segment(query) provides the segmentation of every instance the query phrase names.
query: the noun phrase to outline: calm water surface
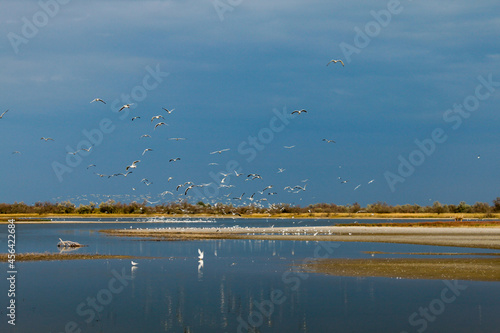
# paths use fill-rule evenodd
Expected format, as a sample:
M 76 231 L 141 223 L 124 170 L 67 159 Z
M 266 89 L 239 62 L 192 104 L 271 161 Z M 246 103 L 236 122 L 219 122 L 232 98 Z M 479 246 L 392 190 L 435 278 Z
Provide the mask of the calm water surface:
M 134 269 L 129 260 L 87 260 L 44 262 L 18 262 L 16 288 L 16 327 L 8 325 L 6 313 L 8 284 L 4 277 L 0 282 L 1 332 L 90 332 L 500 332 L 500 283 L 486 282 L 335 277 L 301 272 L 294 266 L 319 256 L 338 258 L 369 258 L 363 251 L 409 252 L 493 252 L 489 250 L 397 244 L 366 243 L 230 240 L 160 242 L 141 239 L 112 237 L 98 233 L 102 229 L 119 228 L 185 226 L 193 227 L 232 226 L 264 226 L 329 225 L 347 222 L 340 220 L 286 220 L 241 220 L 221 219 L 209 222 L 148 223 L 128 219 L 126 223 L 77 223 L 16 225 L 17 252 L 58 252 L 56 245 L 59 238 L 89 245 L 74 252 L 79 253 L 121 254 L 155 258 L 133 259 L 139 263 Z M 0 252 L 7 252 L 6 225 L 1 225 Z M 202 265 L 198 262 L 198 248 L 206 254 Z M 7 263 L 1 263 L 0 270 L 7 273 Z

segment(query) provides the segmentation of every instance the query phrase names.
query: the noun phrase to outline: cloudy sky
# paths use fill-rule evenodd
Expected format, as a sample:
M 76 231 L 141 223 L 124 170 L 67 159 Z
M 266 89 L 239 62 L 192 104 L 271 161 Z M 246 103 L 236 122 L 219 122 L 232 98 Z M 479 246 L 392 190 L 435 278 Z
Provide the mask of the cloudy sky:
M 56 0 L 28 1 L 4 1 L 0 13 L 0 114 L 9 109 L 0 121 L 0 202 L 73 201 L 132 200 L 169 201 L 185 194 L 174 189 L 183 182 L 212 185 L 189 192 L 192 200 L 217 201 L 257 192 L 254 198 L 303 205 L 319 202 L 343 204 L 385 201 L 391 204 L 419 204 L 491 201 L 500 194 L 500 111 L 500 4 L 496 1 L 410 1 L 228 0 L 102 1 Z M 135 160 L 142 160 L 129 176 L 99 177 L 96 173 L 107 175 L 121 173 Z M 221 172 L 234 174 L 223 183 L 236 187 L 220 189 Z M 306 191 L 289 192 L 285 187 L 306 186 Z M 250 172 L 262 175 L 262 179 L 246 181 Z M 307 113 L 291 116 L 292 110 L 307 109 Z M 68 154 L 93 144 L 92 150 Z M 325 66 L 331 59 L 342 59 L 345 66 L 335 62 Z M 132 103 L 132 108 L 117 112 L 122 105 Z M 169 125 L 153 129 L 160 120 Z M 209 154 L 221 149 L 231 149 L 220 154 Z M 107 104 L 91 101 L 98 96 Z M 169 115 L 161 108 L 176 109 Z M 151 121 L 157 114 L 166 118 Z M 274 187 L 259 194 L 268 184 Z M 176 137 L 187 138 L 179 141 L 168 139 Z M 234 170 L 245 174 L 235 177 Z M 152 185 L 140 181 L 146 177 Z

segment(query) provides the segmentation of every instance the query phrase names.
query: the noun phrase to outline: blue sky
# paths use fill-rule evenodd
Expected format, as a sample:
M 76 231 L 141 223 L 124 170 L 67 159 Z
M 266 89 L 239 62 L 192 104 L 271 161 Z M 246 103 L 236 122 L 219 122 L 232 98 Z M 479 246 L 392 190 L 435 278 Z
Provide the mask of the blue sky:
M 0 202 L 73 201 L 135 200 L 166 201 L 185 197 L 175 186 L 188 181 L 212 186 L 191 191 L 191 200 L 219 201 L 256 192 L 255 198 L 303 205 L 319 202 L 343 204 L 385 201 L 391 204 L 489 202 L 499 195 L 500 135 L 498 130 L 500 91 L 499 3 L 495 1 L 312 1 L 298 0 L 260 1 L 112 1 L 4 1 L 0 15 L 0 112 L 10 109 L 0 121 Z M 67 151 L 86 147 L 86 132 L 103 134 L 89 153 L 80 151 L 69 164 Z M 235 169 L 246 175 L 225 180 L 234 188 L 218 188 L 214 175 Z M 135 160 L 141 160 L 131 175 L 106 178 L 95 175 L 120 173 Z M 308 184 L 305 191 L 290 194 L 284 187 Z M 154 115 L 162 115 L 167 125 L 153 129 L 157 121 L 150 121 Z M 260 174 L 263 180 L 243 181 L 250 172 Z M 117 106 L 133 102 L 131 109 L 117 113 Z M 338 63 L 326 65 L 332 59 L 343 59 L 345 66 Z M 309 111 L 293 117 L 290 112 L 301 109 Z M 104 99 L 107 104 L 89 102 L 97 97 Z M 209 153 L 224 148 L 231 149 L 218 155 Z M 270 184 L 274 187 L 263 194 L 257 193 Z M 149 187 L 140 182 L 144 177 L 153 183 Z M 167 140 L 173 137 L 186 137 L 185 141 Z M 41 141 L 40 137 L 52 137 L 55 141 Z M 176 109 L 169 115 L 161 108 Z M 141 155 L 146 147 L 154 150 Z M 453 108 L 466 103 L 466 109 Z M 158 196 L 166 190 L 175 193 Z M 148 133 L 152 138 L 139 138 Z M 178 156 L 180 161 L 168 162 Z

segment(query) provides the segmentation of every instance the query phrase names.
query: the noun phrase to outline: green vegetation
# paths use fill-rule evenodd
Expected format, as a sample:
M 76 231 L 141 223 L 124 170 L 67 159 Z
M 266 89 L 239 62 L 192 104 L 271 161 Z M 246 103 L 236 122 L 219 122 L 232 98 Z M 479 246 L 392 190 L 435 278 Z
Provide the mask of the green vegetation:
M 333 203 L 320 203 L 302 207 L 298 205 L 294 206 L 287 204 L 273 204 L 268 207 L 261 207 L 253 205 L 243 206 L 236 206 L 220 203 L 213 205 L 201 201 L 194 205 L 185 201 L 164 203 L 153 206 L 148 206 L 146 201 L 141 203 L 135 202 L 123 203 L 112 200 L 104 202 L 77 206 L 69 201 L 55 203 L 49 202 L 38 202 L 33 205 L 28 205 L 22 202 L 8 203 L 0 203 L 0 214 L 9 215 L 15 214 L 54 215 L 79 214 L 83 215 L 98 214 L 112 214 L 127 215 L 131 214 L 146 215 L 162 214 L 167 215 L 182 215 L 186 214 L 193 215 L 248 215 L 277 216 L 302 215 L 302 217 L 341 217 L 339 215 L 355 217 L 366 217 L 375 214 L 381 217 L 385 214 L 400 215 L 397 217 L 409 217 L 413 214 L 421 214 L 417 217 L 425 217 L 440 216 L 444 214 L 480 214 L 475 217 L 488 218 L 494 218 L 496 213 L 500 213 L 500 197 L 497 197 L 491 204 L 480 202 L 470 205 L 462 201 L 457 205 L 448 205 L 437 202 L 430 206 L 411 205 L 409 204 L 392 206 L 384 202 L 378 202 L 362 207 L 357 203 L 349 205 L 337 205 Z

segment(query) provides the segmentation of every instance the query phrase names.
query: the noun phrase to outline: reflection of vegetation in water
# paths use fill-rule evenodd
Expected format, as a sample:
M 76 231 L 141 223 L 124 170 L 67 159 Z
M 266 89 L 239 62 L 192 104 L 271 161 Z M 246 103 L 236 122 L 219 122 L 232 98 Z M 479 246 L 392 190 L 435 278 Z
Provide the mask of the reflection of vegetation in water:
M 471 206 L 463 201 L 456 205 L 448 205 L 434 202 L 432 206 L 409 205 L 409 204 L 392 206 L 384 202 L 378 202 L 362 207 L 357 203 L 350 205 L 342 205 L 319 203 L 304 207 L 287 204 L 273 204 L 267 207 L 252 205 L 235 207 L 231 204 L 221 204 L 213 205 L 200 201 L 196 204 L 191 204 L 186 201 L 165 203 L 149 206 L 147 201 L 140 203 L 136 202 L 124 203 L 111 200 L 98 204 L 91 202 L 86 205 L 82 204 L 78 206 L 68 201 L 56 203 L 46 202 L 38 202 L 31 206 L 22 202 L 10 204 L 6 203 L 0 203 L 0 214 L 136 214 L 201 214 L 234 215 L 264 214 L 268 215 L 289 214 L 301 214 L 313 216 L 317 214 L 322 214 L 328 217 L 335 217 L 335 214 L 352 214 L 352 216 L 361 216 L 365 214 L 432 214 L 436 215 L 445 214 L 479 214 L 483 218 L 491 218 L 495 217 L 494 213 L 500 213 L 500 197 L 496 197 L 492 204 L 477 202 Z

